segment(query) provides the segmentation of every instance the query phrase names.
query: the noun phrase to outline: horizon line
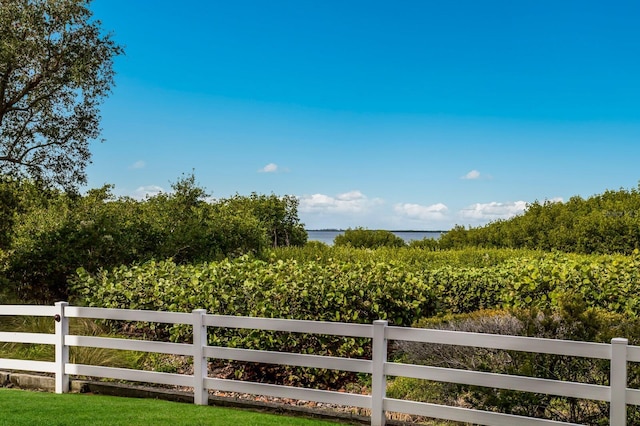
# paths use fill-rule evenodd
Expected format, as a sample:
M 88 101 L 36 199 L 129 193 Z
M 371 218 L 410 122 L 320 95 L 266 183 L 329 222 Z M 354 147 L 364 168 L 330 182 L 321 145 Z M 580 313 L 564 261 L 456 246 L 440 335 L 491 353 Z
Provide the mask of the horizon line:
M 364 228 L 364 230 L 370 230 L 375 231 L 380 230 L 392 232 L 400 232 L 431 233 L 444 233 L 449 231 L 447 230 L 417 230 L 413 229 L 401 230 L 393 229 L 395 230 L 379 229 L 370 229 Z M 305 231 L 310 232 L 323 232 L 321 231 L 330 232 L 344 232 L 349 229 L 354 229 L 352 228 L 343 229 L 337 228 L 322 228 L 320 229 L 305 229 Z

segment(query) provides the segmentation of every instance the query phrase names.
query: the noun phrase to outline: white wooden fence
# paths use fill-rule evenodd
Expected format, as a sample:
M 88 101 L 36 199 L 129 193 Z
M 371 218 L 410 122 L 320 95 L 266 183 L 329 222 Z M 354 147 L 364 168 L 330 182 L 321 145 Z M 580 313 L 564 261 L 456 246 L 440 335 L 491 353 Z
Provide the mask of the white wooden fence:
M 387 321 L 376 321 L 372 324 L 357 324 L 212 315 L 203 310 L 183 313 L 77 307 L 59 301 L 55 306 L 0 305 L 0 316 L 39 316 L 55 318 L 55 334 L 0 332 L 0 342 L 11 342 L 55 345 L 55 362 L 0 359 L 0 369 L 46 372 L 55 374 L 55 388 L 57 393 L 69 392 L 69 375 L 87 376 L 190 387 L 194 388 L 194 403 L 202 405 L 208 404 L 208 390 L 237 392 L 352 406 L 371 409 L 371 425 L 385 425 L 385 412 L 396 412 L 485 425 L 543 425 L 568 423 L 441 405 L 386 398 L 386 376 L 401 376 L 446 382 L 515 390 L 606 402 L 610 402 L 610 425 L 625 426 L 627 404 L 640 405 L 640 390 L 627 388 L 627 362 L 640 362 L 640 347 L 628 345 L 626 339 L 615 338 L 608 344 L 388 326 Z M 611 360 L 610 386 L 558 381 L 554 380 L 389 362 L 387 358 L 387 341 L 398 340 L 542 353 Z M 368 360 L 208 346 L 206 330 L 210 327 L 252 329 L 369 338 L 373 340 L 372 360 Z M 370 395 L 348 393 L 221 379 L 208 377 L 207 360 L 213 358 L 329 369 L 372 374 L 372 390 Z M 194 375 L 186 375 L 69 363 L 69 349 L 73 346 L 116 349 L 193 356 Z M 73 335 L 69 335 L 69 317 L 192 325 L 193 329 L 193 343 L 172 343 Z

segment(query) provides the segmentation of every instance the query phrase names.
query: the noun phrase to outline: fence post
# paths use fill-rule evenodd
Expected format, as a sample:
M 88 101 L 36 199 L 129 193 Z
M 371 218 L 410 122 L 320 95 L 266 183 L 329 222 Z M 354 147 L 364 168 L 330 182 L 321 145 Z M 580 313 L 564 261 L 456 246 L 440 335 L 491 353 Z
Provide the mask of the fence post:
M 207 311 L 203 309 L 192 310 L 193 316 L 193 350 L 194 382 L 194 404 L 199 405 L 208 405 L 208 391 L 204 385 L 204 380 L 208 375 L 208 364 L 207 359 L 204 355 L 204 347 L 208 344 L 207 327 L 204 323 L 205 315 Z
M 383 426 L 387 423 L 384 408 L 384 399 L 386 396 L 386 376 L 384 372 L 384 365 L 387 360 L 387 341 L 385 335 L 385 330 L 388 324 L 387 320 L 377 320 L 373 322 L 372 362 L 372 391 L 371 414 L 371 426 Z
M 55 342 L 55 393 L 67 393 L 69 390 L 69 377 L 65 371 L 66 365 L 69 361 L 69 348 L 65 343 L 65 339 L 69 332 L 69 323 L 64 311 L 66 306 L 68 306 L 68 302 L 61 301 L 55 303 L 56 313 L 54 317 L 55 321 L 55 334 L 56 338 Z
M 626 391 L 627 385 L 627 350 L 628 340 L 623 338 L 615 338 L 611 340 L 610 388 L 610 426 L 625 426 L 627 423 L 626 417 L 627 417 Z

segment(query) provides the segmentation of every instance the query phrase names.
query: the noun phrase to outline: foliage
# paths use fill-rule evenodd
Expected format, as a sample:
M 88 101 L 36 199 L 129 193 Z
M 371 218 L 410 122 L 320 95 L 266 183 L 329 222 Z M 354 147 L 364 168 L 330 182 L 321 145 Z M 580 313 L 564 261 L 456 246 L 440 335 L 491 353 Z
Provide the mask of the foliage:
M 409 247 L 414 248 L 418 248 L 426 250 L 430 250 L 434 251 L 440 248 L 439 240 L 432 238 L 426 237 L 420 240 L 413 240 L 409 242 Z
M 248 256 L 194 265 L 181 265 L 168 261 L 111 269 L 92 274 L 80 269 L 75 291 L 81 298 L 77 302 L 104 307 L 188 312 L 199 307 L 217 314 L 371 323 L 375 319 L 386 318 L 396 325 L 408 325 L 423 317 L 433 317 L 431 325 L 448 321 L 467 330 L 560 338 L 607 341 L 611 336 L 639 336 L 638 309 L 640 289 L 640 255 L 584 255 L 506 250 L 425 251 L 421 249 L 388 249 L 368 250 L 312 244 L 309 248 L 273 248 L 267 261 Z M 358 357 L 369 355 L 370 343 L 367 339 L 350 339 L 271 332 L 218 330 L 209 336 L 211 344 L 264 350 L 299 351 L 324 355 Z M 470 365 L 485 371 L 502 365 L 515 375 L 528 369 L 536 374 L 555 368 L 573 369 L 586 375 L 604 367 L 587 363 L 567 364 L 567 360 L 539 358 L 542 367 L 532 369 L 526 356 L 511 364 L 512 354 L 470 351 L 454 353 L 461 366 Z M 514 412 L 534 405 L 523 404 L 519 393 L 503 393 L 493 403 L 472 388 L 464 391 L 469 399 L 477 398 L 480 404 L 497 404 Z M 287 371 L 289 378 L 317 386 L 327 386 L 342 379 L 330 372 L 293 371 Z M 561 411 L 590 412 L 598 407 L 577 405 L 535 396 L 538 406 L 552 404 Z M 284 372 L 237 365 L 240 375 L 258 374 L 265 379 L 283 376 Z M 190 329 L 180 327 L 169 330 L 174 340 L 190 339 Z M 430 386 L 424 391 L 434 399 L 446 396 L 448 389 Z M 282 259 L 286 254 L 316 255 L 316 260 Z M 476 310 L 510 308 L 509 317 L 501 312 Z M 420 252 L 428 259 L 418 262 Z M 446 317 L 465 313 L 466 317 Z M 465 326 L 459 318 L 468 318 Z
M 387 319 L 394 325 L 408 325 L 422 316 L 433 314 L 432 294 L 418 275 L 404 270 L 397 265 L 371 262 L 353 263 L 336 262 L 326 265 L 311 262 L 300 264 L 293 260 L 270 263 L 246 256 L 235 259 L 192 265 L 178 265 L 171 261 L 153 262 L 130 267 L 122 267 L 92 275 L 79 269 L 75 290 L 81 298 L 78 302 L 94 306 L 114 308 L 160 310 L 189 312 L 199 307 L 216 314 L 342 322 L 369 323 L 379 318 Z M 300 352 L 334 356 L 363 357 L 370 355 L 370 339 L 343 338 L 334 336 L 224 329 L 217 329 L 209 334 L 210 344 L 253 349 Z M 338 372 L 328 371 L 311 373 L 303 370 L 294 372 L 300 379 L 318 386 L 326 386 L 339 380 Z M 170 330 L 173 340 L 190 340 L 191 327 L 175 327 Z
M 358 263 L 336 262 L 330 265 L 323 265 L 313 262 L 302 264 L 292 261 L 266 262 L 246 255 L 236 259 L 190 265 L 179 265 L 171 261 L 152 262 L 128 267 L 124 266 L 92 275 L 81 269 L 76 284 L 77 294 L 88 304 L 94 306 L 177 311 L 187 312 L 200 307 L 219 314 L 369 323 L 377 319 L 388 319 L 396 325 L 408 325 L 421 316 L 432 314 L 431 294 L 419 275 L 403 270 L 399 265 L 368 262 Z
M 89 191 L 83 196 L 52 190 L 42 190 L 38 185 L 25 181 L 18 182 L 9 180 L 0 183 L 0 197 L 11 201 L 1 213 L 11 221 L 3 238 L 7 241 L 6 256 L 0 256 L 4 264 L 2 280 L 3 292 L 9 287 L 23 300 L 47 302 L 69 298 L 67 282 L 79 267 L 95 273 L 101 268 L 108 268 L 156 259 L 172 258 L 179 263 L 199 262 L 249 254 L 260 255 L 270 244 L 273 226 L 292 236 L 288 242 L 300 242 L 306 240 L 306 234 L 295 216 L 297 211 L 290 198 L 271 196 L 234 197 L 234 202 L 208 200 L 206 192 L 195 183 L 193 175 L 182 178 L 172 185 L 173 192 L 160 194 L 142 201 L 125 197 L 115 198 L 109 186 Z M 275 210 L 269 222 L 265 222 L 270 207 Z M 259 209 L 262 216 L 256 216 Z
M 236 211 L 248 211 L 260 221 L 265 227 L 272 247 L 303 246 L 307 241 L 307 234 L 298 217 L 298 210 L 299 200 L 293 196 L 278 196 L 274 194 L 268 195 L 258 194 L 254 192 L 250 196 L 246 197 L 237 195 L 227 199 L 220 200 L 220 204 L 227 206 Z
M 145 235 L 141 235 L 142 229 L 128 216 L 136 205 L 133 201 L 122 204 L 112 204 L 108 202 L 112 199 L 109 186 L 89 192 L 86 197 L 72 197 L 63 193 L 56 193 L 50 197 L 42 197 L 32 204 L 25 213 L 17 217 L 12 245 L 12 252 L 8 259 L 6 277 L 15 284 L 18 295 L 23 298 L 41 301 L 47 301 L 66 297 L 66 280 L 79 265 L 95 271 L 101 265 L 117 265 L 135 260 L 148 240 Z
M 100 348 L 84 347 L 70 347 L 70 359 L 71 363 L 117 367 L 134 368 L 140 355 L 134 352 Z M 52 345 L 9 343 L 0 343 L 0 358 L 54 361 L 55 349 Z M 20 317 L 9 317 L 0 322 L 3 331 L 11 331 L 25 333 L 41 333 L 50 334 L 54 333 L 54 320 L 50 317 L 35 317 L 24 316 Z M 115 337 L 107 328 L 87 319 L 70 319 L 70 333 L 74 335 L 110 337 Z
M 640 255 L 575 255 L 542 252 L 492 251 L 486 257 L 476 250 L 457 252 L 434 252 L 417 249 L 380 249 L 373 251 L 341 247 L 330 249 L 319 245 L 313 249 L 318 256 L 316 260 L 279 259 L 283 249 L 274 250 L 268 261 L 247 257 L 195 265 L 177 265 L 172 262 L 153 262 L 142 265 L 105 270 L 94 276 L 80 270 L 75 293 L 82 297 L 81 302 L 105 307 L 179 311 L 187 312 L 200 307 L 221 314 L 370 323 L 374 319 L 387 318 L 394 324 L 407 325 L 420 317 L 448 313 L 469 313 L 482 309 L 509 308 L 549 310 L 560 308 L 567 293 L 583 300 L 587 305 L 631 318 L 637 317 L 640 289 Z M 293 348 L 319 353 L 357 356 L 362 354 L 362 342 L 327 338 L 317 339 L 274 333 L 237 332 L 217 334 L 213 342 L 270 350 Z M 433 264 L 405 261 L 389 258 L 385 261 L 374 255 L 379 250 L 386 254 L 419 253 L 429 256 Z M 172 330 L 174 338 L 187 338 L 188 330 Z M 460 266 L 461 259 L 477 266 Z M 306 251 L 302 249 L 285 249 L 287 253 Z M 448 265 L 449 259 L 458 259 L 458 264 Z M 342 257 L 326 258 L 332 254 L 342 253 Z
M 15 219 L 15 213 L 20 209 L 20 183 L 17 181 L 6 176 L 0 177 L 0 248 L 5 249 L 9 248 Z
M 564 295 L 569 293 L 579 295 L 592 307 L 599 307 L 610 311 L 634 316 L 638 315 L 640 299 L 636 296 L 639 290 L 640 256 L 637 251 L 632 256 L 612 255 L 589 256 L 553 253 L 535 258 L 527 257 L 516 257 L 499 265 L 483 268 L 466 268 L 444 267 L 430 271 L 429 283 L 435 286 L 437 298 L 443 312 L 466 313 L 480 309 L 504 306 L 509 307 L 521 308 L 534 306 L 542 309 L 557 306 Z
M 160 259 L 172 258 L 179 263 L 194 262 L 250 253 L 259 253 L 266 247 L 268 240 L 266 233 L 266 225 L 250 211 L 239 206 L 231 206 L 224 202 L 212 203 L 206 200 L 208 195 L 204 189 L 197 185 L 193 175 L 184 176 L 172 185 L 172 192 L 160 194 L 138 203 L 141 211 L 135 215 L 142 227 L 148 230 L 154 245 L 149 256 L 138 257 L 136 261 L 144 261 L 151 258 Z M 103 267 L 116 266 L 117 264 L 103 265 Z
M 269 251 L 270 261 L 293 259 L 300 263 L 311 262 L 329 265 L 335 262 L 391 262 L 403 271 L 415 274 L 434 292 L 438 312 L 467 313 L 482 309 L 501 307 L 522 307 L 535 306 L 539 308 L 558 307 L 559 299 L 566 293 L 579 294 L 589 305 L 636 317 L 640 310 L 640 252 L 629 255 L 586 255 L 526 250 L 469 248 L 461 250 L 427 251 L 413 248 L 381 248 L 374 250 L 355 249 L 350 247 L 327 247 L 316 245 L 302 248 L 286 248 Z
M 361 249 L 350 246 L 329 246 L 323 243 L 315 241 L 310 241 L 303 247 L 283 247 L 269 250 L 268 255 L 271 260 L 285 260 L 294 259 L 302 263 L 309 261 L 315 261 L 328 264 L 337 261 L 353 262 L 364 261 L 386 262 L 391 261 L 402 264 L 413 270 L 431 269 L 444 266 L 461 267 L 483 267 L 500 265 L 509 260 L 522 257 L 535 258 L 549 256 L 549 253 L 531 250 L 495 249 L 489 249 L 469 247 L 462 249 L 433 251 L 414 246 L 408 247 L 382 247 L 375 249 Z
M 88 142 L 99 135 L 99 105 L 108 94 L 113 83 L 113 58 L 124 51 L 102 30 L 100 21 L 93 19 L 88 0 L 49 1 L 45 0 L 3 0 L 0 9 L 0 172 L 5 175 L 28 176 L 40 182 L 71 189 L 86 181 L 85 167 L 90 157 Z
M 421 320 L 414 326 L 429 328 L 583 341 L 608 342 L 614 337 L 628 337 L 632 345 L 637 344 L 640 320 L 588 307 L 581 299 L 567 295 L 558 308 L 553 310 L 525 309 L 498 311 L 481 311 L 470 314 L 452 315 Z M 607 361 L 562 356 L 447 345 L 399 342 L 398 347 L 408 362 L 450 368 L 480 371 L 604 385 L 608 384 L 609 366 Z M 392 394 L 401 397 L 405 394 L 419 400 L 457 405 L 470 405 L 479 409 L 585 424 L 598 424 L 607 417 L 608 403 L 499 389 L 442 383 L 426 383 L 426 387 L 418 391 L 426 382 L 412 379 L 404 379 L 392 388 Z M 630 386 L 635 388 L 639 381 L 638 368 L 634 367 L 630 372 Z M 637 410 L 630 410 L 631 417 L 637 421 Z
M 577 196 L 564 203 L 549 201 L 543 203 L 535 202 L 529 205 L 524 213 L 511 219 L 497 221 L 481 227 L 466 229 L 458 225 L 440 237 L 439 244 L 440 249 L 460 248 L 468 246 L 522 248 L 582 253 L 601 253 L 608 254 L 617 253 L 630 254 L 636 249 L 640 249 L 640 187 L 629 190 L 607 191 L 602 194 L 595 195 L 585 200 Z
M 350 246 L 356 248 L 364 248 L 373 249 L 381 247 L 401 247 L 405 246 L 404 240 L 389 231 L 381 230 L 370 230 L 358 227 L 354 229 L 349 228 L 342 234 L 336 236 L 334 240 L 334 245 L 338 247 L 343 246 Z

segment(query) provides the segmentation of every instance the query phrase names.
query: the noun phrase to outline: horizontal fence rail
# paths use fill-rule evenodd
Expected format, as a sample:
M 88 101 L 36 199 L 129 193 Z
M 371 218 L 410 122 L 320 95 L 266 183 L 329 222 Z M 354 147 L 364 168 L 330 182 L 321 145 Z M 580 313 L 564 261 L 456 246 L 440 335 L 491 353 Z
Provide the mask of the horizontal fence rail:
M 187 313 L 181 313 L 161 311 L 134 310 L 81 307 L 65 306 L 65 316 L 68 318 L 87 318 L 92 319 L 115 320 L 145 322 L 151 322 L 173 324 L 181 324 L 192 325 L 193 314 Z
M 0 316 L 24 316 L 47 317 L 52 317 L 58 312 L 55 306 L 27 305 L 0 305 Z
M 371 360 L 367 360 L 315 355 L 268 351 L 243 349 L 220 347 L 211 347 L 207 346 L 204 350 L 205 357 L 210 358 L 273 364 L 315 368 L 326 368 L 330 365 L 331 369 L 344 371 L 372 374 Z
M 439 330 L 397 327 L 387 327 L 385 337 L 390 340 L 397 340 L 476 347 L 491 349 L 511 350 L 528 352 L 591 358 L 610 359 L 611 348 L 608 344 L 540 338 L 500 335 L 443 330 Z
M 373 338 L 371 325 L 365 324 L 359 324 L 343 323 L 320 321 L 296 320 L 269 318 L 261 318 L 223 315 L 206 315 L 204 324 L 211 327 L 228 328 L 257 329 L 267 331 L 276 331 L 331 335 L 347 337 L 352 337 Z
M 0 369 L 54 373 L 57 393 L 69 392 L 69 375 L 86 376 L 194 388 L 194 404 L 208 405 L 208 390 L 236 392 L 351 406 L 371 410 L 371 425 L 385 425 L 387 412 L 396 412 L 433 418 L 489 425 L 570 425 L 570 423 L 435 404 L 395 399 L 386 397 L 386 376 L 411 378 L 504 389 L 607 402 L 610 406 L 610 425 L 625 426 L 627 405 L 640 405 L 640 390 L 627 388 L 627 362 L 640 362 L 640 347 L 628 346 L 627 339 L 613 339 L 609 344 L 389 326 L 386 321 L 376 321 L 372 324 L 356 324 L 207 314 L 203 309 L 188 313 L 81 307 L 70 306 L 65 302 L 58 302 L 54 306 L 0 305 L 0 316 L 21 316 L 52 317 L 55 321 L 55 334 L 0 331 L 0 342 L 55 345 L 55 360 L 51 362 L 0 358 Z M 390 362 L 387 358 L 387 341 L 400 340 L 432 344 L 462 346 L 608 360 L 611 367 L 609 386 L 419 365 Z M 219 359 L 346 371 L 371 375 L 372 389 L 368 395 L 214 378 L 208 377 L 208 359 Z M 208 345 L 208 329 L 231 328 L 364 338 L 372 340 L 372 359 L 358 359 L 297 353 L 242 349 Z M 193 357 L 194 373 L 190 375 L 69 363 L 69 347 L 86 347 L 168 354 Z M 90 319 L 173 324 L 191 326 L 193 331 L 193 343 L 175 343 L 130 339 L 73 335 L 69 333 L 69 318 L 86 318 Z
M 609 402 L 610 394 L 608 386 L 604 386 L 588 384 L 510 375 L 463 370 L 448 368 L 390 363 L 385 363 L 385 374 L 391 376 L 409 377 L 435 381 L 505 389 L 528 392 L 542 393 L 551 395 L 605 401 Z

